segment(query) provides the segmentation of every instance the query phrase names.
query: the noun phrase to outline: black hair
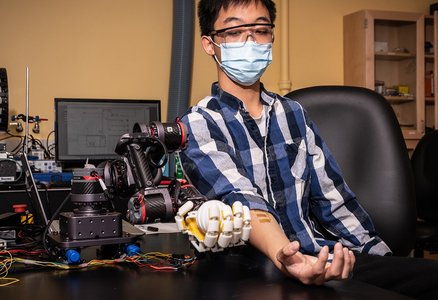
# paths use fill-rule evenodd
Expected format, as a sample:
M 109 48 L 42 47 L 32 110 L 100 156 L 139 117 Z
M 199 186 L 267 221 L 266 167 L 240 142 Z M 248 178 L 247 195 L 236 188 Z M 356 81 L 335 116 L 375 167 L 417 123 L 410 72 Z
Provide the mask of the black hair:
M 218 17 L 220 9 L 223 8 L 225 11 L 229 6 L 236 5 L 247 5 L 253 1 L 263 4 L 267 9 L 269 13 L 271 23 L 274 23 L 276 16 L 276 10 L 275 3 L 271 0 L 200 0 L 198 4 L 198 15 L 200 28 L 201 32 L 201 36 L 205 35 L 209 35 L 214 29 L 214 24 Z

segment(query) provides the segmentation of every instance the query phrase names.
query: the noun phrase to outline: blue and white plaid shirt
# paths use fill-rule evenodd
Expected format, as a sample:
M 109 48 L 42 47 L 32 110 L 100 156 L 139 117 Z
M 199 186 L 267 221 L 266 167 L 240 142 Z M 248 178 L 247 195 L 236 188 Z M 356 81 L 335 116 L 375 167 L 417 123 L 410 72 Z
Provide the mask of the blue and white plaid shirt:
M 332 248 L 337 241 L 352 250 L 380 255 L 390 254 L 390 249 L 378 236 L 369 216 L 357 202 L 356 197 L 346 184 L 335 160 L 313 124 L 299 103 L 266 91 L 262 84 L 261 101 L 265 107 L 266 117 L 266 135 L 262 135 L 256 122 L 245 109 L 243 102 L 232 95 L 221 90 L 215 82 L 212 87 L 212 96 L 206 97 L 188 111 L 181 119 L 188 129 L 188 147 L 180 155 L 186 174 L 199 191 L 210 199 L 219 199 L 230 205 L 236 201 L 240 201 L 251 209 L 269 211 L 277 220 L 290 240 L 299 240 L 303 253 L 316 254 L 325 244 Z

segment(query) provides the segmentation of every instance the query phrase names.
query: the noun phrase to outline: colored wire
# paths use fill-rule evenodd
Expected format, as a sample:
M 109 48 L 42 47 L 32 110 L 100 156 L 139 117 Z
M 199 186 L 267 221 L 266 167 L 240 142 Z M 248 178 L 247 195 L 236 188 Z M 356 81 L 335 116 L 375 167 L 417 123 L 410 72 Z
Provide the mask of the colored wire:
M 124 263 L 131 263 L 141 268 L 146 267 L 158 271 L 175 271 L 188 268 L 195 263 L 196 259 L 194 257 L 186 255 L 170 254 L 158 252 L 152 252 L 130 256 L 125 255 L 116 259 L 96 259 L 76 265 L 70 265 L 65 263 L 32 259 L 31 257 L 45 255 L 48 253 L 44 250 L 29 250 L 15 249 L 13 250 L 0 250 L 0 286 L 4 286 L 19 282 L 19 279 L 15 278 L 8 278 L 7 276 L 13 264 L 15 263 L 40 267 L 46 267 L 67 270 L 82 269 L 86 268 L 112 265 Z M 5 283 L 1 283 L 3 281 L 7 281 Z
M 1 287 L 13 284 L 19 282 L 19 279 L 15 278 L 11 278 L 7 277 L 10 269 L 14 261 L 13 257 L 11 252 L 5 251 L 1 251 L 0 254 L 4 253 L 5 255 L 6 253 L 6 257 L 0 257 L 0 287 Z
M 128 260 L 134 263 L 138 266 L 143 267 L 148 267 L 155 270 L 170 270 L 174 271 L 191 266 L 195 262 L 195 258 L 190 256 L 170 254 L 163 253 L 157 252 L 148 252 L 150 253 L 141 254 L 131 257 L 127 257 Z
M 55 144 L 49 145 L 50 139 L 49 139 L 51 135 L 55 133 L 55 131 L 53 130 L 51 131 L 50 131 L 46 138 L 47 153 L 49 157 L 48 158 L 50 159 L 55 157 L 55 156 L 52 152 L 52 150 L 55 146 Z

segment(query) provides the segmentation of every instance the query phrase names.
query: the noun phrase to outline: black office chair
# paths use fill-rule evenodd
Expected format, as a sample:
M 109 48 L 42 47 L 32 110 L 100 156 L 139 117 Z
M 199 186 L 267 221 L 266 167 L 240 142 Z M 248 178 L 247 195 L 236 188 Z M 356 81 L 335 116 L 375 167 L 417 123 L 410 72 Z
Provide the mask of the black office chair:
M 415 252 L 415 257 L 424 257 L 424 249 L 434 253 L 438 252 L 438 129 L 425 134 L 412 153 L 411 161 L 414 177 L 418 221 L 417 224 L 417 238 Z
M 341 86 L 317 86 L 297 90 L 290 92 L 286 96 L 301 103 L 317 126 L 322 136 L 334 155 L 350 188 L 356 193 L 359 202 L 370 215 L 379 234 L 393 251 L 394 255 L 405 256 L 409 255 L 414 248 L 416 216 L 414 190 L 409 157 L 397 119 L 391 107 L 384 97 L 371 90 L 359 87 Z

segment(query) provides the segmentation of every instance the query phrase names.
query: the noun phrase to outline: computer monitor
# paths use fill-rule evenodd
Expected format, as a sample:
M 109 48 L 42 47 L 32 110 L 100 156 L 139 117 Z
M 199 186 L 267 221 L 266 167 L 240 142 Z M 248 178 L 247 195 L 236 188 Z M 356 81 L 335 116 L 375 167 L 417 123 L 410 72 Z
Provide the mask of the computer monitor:
M 141 123 L 148 124 L 153 121 L 160 121 L 161 108 L 159 100 L 101 99 L 55 98 L 55 141 L 56 145 L 55 156 L 56 161 L 61 163 L 65 168 L 74 167 L 83 167 L 85 162 L 96 164 L 106 160 L 110 160 L 118 158 L 117 154 L 114 151 L 117 143 L 122 135 L 126 133 L 131 133 L 135 123 Z

